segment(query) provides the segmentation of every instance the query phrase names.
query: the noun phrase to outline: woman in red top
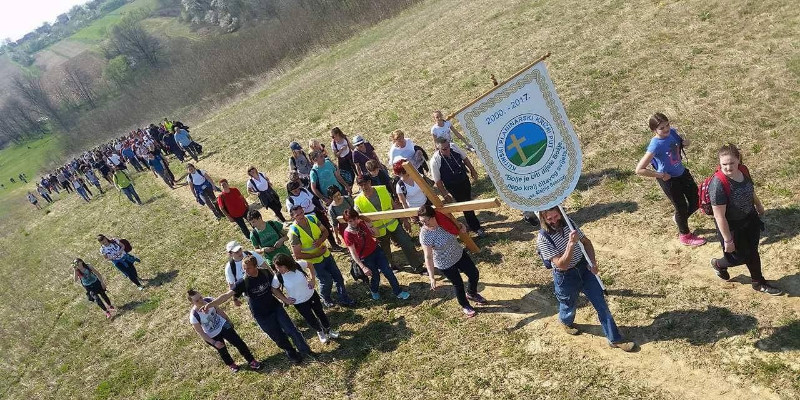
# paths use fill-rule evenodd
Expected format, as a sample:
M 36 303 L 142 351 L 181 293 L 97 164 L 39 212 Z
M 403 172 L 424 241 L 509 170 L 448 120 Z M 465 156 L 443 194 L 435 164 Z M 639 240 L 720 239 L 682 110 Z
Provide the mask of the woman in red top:
M 249 206 L 246 200 L 237 188 L 231 188 L 226 179 L 221 179 L 219 183 L 222 189 L 217 201 L 219 208 L 222 211 L 229 221 L 234 222 L 238 225 L 245 237 L 249 240 L 250 236 L 250 230 L 246 224 L 245 219 Z
M 381 272 L 389 282 L 395 296 L 400 299 L 407 300 L 411 294 L 402 290 L 393 272 L 390 267 L 388 259 L 378 244 L 375 238 L 376 230 L 359 216 L 358 212 L 353 209 L 349 209 L 344 212 L 343 217 L 348 225 L 343 234 L 343 240 L 350 252 L 352 258 L 359 266 L 366 276 L 370 277 L 370 289 L 372 298 L 377 301 L 380 297 L 378 291 Z

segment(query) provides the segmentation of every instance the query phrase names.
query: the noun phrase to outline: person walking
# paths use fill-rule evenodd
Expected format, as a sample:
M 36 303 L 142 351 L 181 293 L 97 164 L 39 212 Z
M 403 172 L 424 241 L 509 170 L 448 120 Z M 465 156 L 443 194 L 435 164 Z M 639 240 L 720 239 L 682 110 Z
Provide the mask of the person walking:
M 323 226 L 328 230 L 332 230 L 331 222 L 325 212 L 325 209 L 320 199 L 312 194 L 309 190 L 302 187 L 300 182 L 294 181 L 289 183 L 288 188 L 288 196 L 286 202 L 288 212 L 295 206 L 302 206 L 304 214 L 314 214 Z M 343 248 L 337 244 L 333 236 L 328 236 L 331 251 L 343 251 Z
M 313 151 L 310 155 L 311 160 L 315 163 L 310 172 L 311 189 L 315 196 L 319 197 L 327 206 L 331 200 L 327 196 L 327 189 L 331 186 L 337 186 L 343 192 L 350 194 L 350 187 L 342 177 L 337 167 L 319 151 Z
M 221 179 L 219 183 L 222 190 L 217 198 L 217 204 L 221 212 L 226 216 L 229 221 L 236 223 L 246 239 L 250 237 L 250 231 L 245 221 L 249 208 L 247 201 L 237 188 L 232 188 L 226 179 Z
M 259 172 L 255 166 L 248 167 L 247 173 L 249 177 L 247 185 L 247 191 L 252 194 L 256 195 L 261 203 L 264 207 L 272 210 L 281 222 L 285 222 L 286 220 L 282 213 L 281 209 L 282 205 L 279 196 L 266 176 Z
M 77 174 L 72 176 L 70 183 L 74 189 L 80 196 L 84 200 L 88 203 L 90 200 L 89 196 L 85 188 L 83 183 Z
M 142 201 L 136 191 L 133 183 L 131 179 L 123 169 L 118 169 L 118 167 L 112 167 L 114 172 L 113 171 L 112 179 L 113 183 L 117 188 L 120 192 L 124 193 L 129 200 L 133 203 L 140 205 L 142 205 Z
M 98 177 L 96 175 L 93 170 L 90 166 L 86 165 L 83 169 L 84 175 L 89 182 L 89 183 L 93 185 L 99 190 L 100 194 L 103 194 L 104 192 Z
M 187 170 L 188 174 L 186 179 L 189 187 L 198 204 L 207 206 L 218 220 L 224 216 L 218 207 L 214 193 L 214 189 L 213 181 L 206 171 L 199 170 L 191 163 L 187 163 Z
M 375 228 L 365 222 L 356 210 L 348 209 L 343 213 L 348 227 L 344 231 L 343 240 L 350 252 L 352 260 L 361 268 L 365 276 L 369 277 L 370 291 L 373 300 L 377 300 L 381 297 L 378 291 L 380 282 L 380 273 L 384 275 L 389 283 L 396 298 L 406 300 L 411 294 L 401 289 L 396 277 L 390 266 L 389 261 L 383 250 L 378 245 L 374 235 L 378 232 Z
M 748 169 L 741 162 L 741 152 L 734 144 L 728 144 L 721 147 L 718 151 L 719 167 L 709 183 L 708 190 L 716 228 L 723 252 L 722 258 L 711 258 L 711 266 L 722 280 L 730 280 L 729 268 L 745 264 L 750 272 L 753 290 L 771 295 L 781 295 L 782 291 L 768 282 L 763 275 L 759 249 L 760 235 L 763 224 L 760 219 L 765 211 L 760 199 L 755 193 L 755 188 Z
M 102 234 L 97 235 L 97 241 L 101 244 L 100 253 L 108 260 L 133 283 L 137 286 L 140 291 L 145 289 L 140 280 L 134 263 L 142 261 L 125 250 L 121 241 L 117 240 L 111 240 Z
M 464 143 L 466 150 L 473 152 L 475 151 L 472 145 L 467 140 L 456 128 L 452 126 L 451 122 L 445 119 L 442 112 L 439 109 L 433 112 L 432 116 L 434 123 L 430 131 L 435 144 L 437 138 L 444 138 L 451 142 L 452 142 L 452 135 L 454 135 L 460 139 Z
M 330 186 L 327 193 L 331 200 L 331 202 L 328 207 L 327 212 L 328 218 L 332 226 L 332 230 L 336 242 L 339 246 L 343 246 L 343 241 L 342 236 L 347 224 L 338 221 L 338 217 L 343 216 L 345 211 L 354 207 L 355 205 L 351 196 L 343 195 L 338 187 L 334 186 Z
M 49 203 L 53 203 L 53 201 L 48 192 L 45 188 L 38 183 L 36 189 L 40 196 L 44 199 Z
M 487 303 L 486 299 L 477 292 L 479 277 L 479 272 L 472 259 L 457 239 L 459 232 L 465 232 L 466 228 L 460 223 L 433 209 L 432 205 L 422 205 L 418 211 L 418 216 L 422 225 L 420 232 L 420 240 L 425 257 L 425 263 L 429 277 L 431 290 L 435 290 L 437 286 L 434 273 L 434 268 L 438 269 L 453 285 L 459 305 L 466 317 L 471 318 L 477 313 L 469 301 L 471 300 L 482 305 Z M 465 288 L 461 273 L 465 274 L 468 278 L 467 288 Z
M 466 154 L 456 146 L 452 144 L 445 138 L 437 138 L 437 150 L 431 158 L 430 163 L 431 173 L 436 186 L 444 196 L 445 202 L 460 202 L 472 200 L 470 177 L 473 181 L 478 179 L 478 174 Z M 474 232 L 478 238 L 486 235 L 474 211 L 463 211 L 464 216 L 470 231 Z M 469 169 L 469 176 L 466 174 Z
M 312 161 L 311 161 L 303 150 L 301 145 L 297 142 L 292 142 L 290 145 L 291 155 L 289 159 L 289 166 L 290 172 L 294 172 L 298 173 L 299 179 L 304 182 L 304 187 L 309 185 L 310 172 L 313 165 Z
M 289 237 L 283 231 L 283 225 L 276 221 L 264 221 L 261 214 L 258 210 L 250 210 L 247 216 L 248 220 L 253 227 L 249 237 L 255 249 L 256 254 L 260 254 L 265 258 L 268 265 L 272 266 L 272 260 L 276 255 L 281 254 L 291 255 L 291 252 L 285 244 Z
M 655 178 L 674 208 L 673 220 L 676 224 L 679 232 L 678 239 L 681 244 L 687 246 L 701 246 L 707 241 L 691 232 L 688 225 L 688 219 L 699 207 L 698 187 L 688 168 L 682 164 L 682 151 L 691 144 L 689 139 L 670 126 L 670 122 L 666 115 L 657 112 L 649 118 L 648 125 L 654 135 L 651 139 L 644 155 L 636 166 L 635 173 L 640 176 Z M 653 166 L 652 170 L 646 167 Z
M 338 126 L 331 129 L 331 146 L 337 158 L 337 163 L 340 174 L 349 188 L 353 186 L 355 175 L 355 166 L 353 160 L 353 153 L 354 147 L 346 136 Z
M 335 339 L 339 337 L 338 331 L 332 329 L 329 319 L 325 313 L 319 295 L 315 290 L 316 282 L 315 272 L 312 264 L 304 260 L 296 261 L 288 254 L 279 254 L 272 260 L 277 272 L 272 281 L 272 287 L 279 290 L 285 290 L 287 298 L 310 327 L 315 330 L 321 343 L 326 344 L 331 338 Z
M 163 138 L 164 143 L 169 151 L 182 163 L 185 161 L 185 151 L 181 147 L 176 140 L 175 135 L 170 131 L 168 131 Z
M 388 153 L 388 165 L 393 164 L 397 159 L 402 158 L 407 160 L 424 176 L 429 167 L 426 164 L 426 159 L 424 150 L 420 147 L 415 145 L 411 139 L 405 137 L 404 131 L 398 129 L 392 132 L 391 136 L 392 144 Z
M 347 295 L 343 276 L 325 243 L 330 234 L 327 228 L 321 224 L 316 216 L 304 214 L 302 206 L 297 205 L 290 209 L 290 215 L 294 221 L 289 230 L 289 238 L 292 248 L 292 254 L 296 260 L 306 260 L 313 265 L 319 279 L 319 290 L 327 307 L 334 305 L 331 295 L 332 287 L 335 281 L 339 303 L 346 306 L 356 305 L 354 301 Z
M 401 248 L 414 273 L 424 273 L 423 262 L 410 237 L 397 219 L 391 218 L 389 219 L 376 219 L 371 222 L 376 231 L 375 237 L 378 241 L 383 251 L 387 257 L 391 257 L 391 241 L 393 241 Z M 369 175 L 358 177 L 358 184 L 361 192 L 354 200 L 355 210 L 361 213 L 388 211 L 394 209 L 391 195 L 385 186 L 372 186 Z M 395 262 L 393 269 L 397 269 L 399 264 Z
M 37 210 L 41 210 L 41 205 L 40 207 L 39 202 L 35 195 L 33 195 L 29 190 L 27 193 L 27 198 L 30 204 L 32 204 Z
M 240 366 L 236 364 L 230 354 L 226 345 L 226 341 L 235 347 L 248 363 L 252 370 L 259 370 L 263 367 L 260 362 L 256 360 L 249 348 L 236 331 L 228 316 L 223 310 L 216 307 L 209 307 L 204 310 L 204 306 L 215 299 L 201 296 L 197 291 L 190 288 L 187 292 L 187 297 L 192 306 L 189 312 L 189 321 L 200 338 L 217 351 L 225 364 L 235 373 L 240 370 Z
M 190 156 L 195 162 L 199 161 L 198 155 L 196 149 L 196 145 L 192 140 L 187 130 L 182 128 L 175 127 L 173 128 L 174 134 L 174 139 L 183 150 L 190 155 Z
M 106 282 L 102 275 L 95 269 L 81 259 L 77 258 L 72 262 L 73 272 L 73 277 L 76 283 L 80 283 L 85 290 L 89 301 L 95 302 L 98 306 L 105 314 L 108 320 L 112 318 L 112 312 L 116 310 L 107 295 L 106 290 Z
M 147 164 L 149 165 L 149 169 L 153 172 L 154 176 L 160 177 L 171 189 L 175 188 L 174 184 L 175 184 L 174 180 L 171 174 L 167 172 L 167 168 L 164 163 L 164 159 L 160 157 L 156 157 L 155 152 L 147 152 Z
M 281 291 L 272 287 L 273 275 L 270 270 L 257 268 L 255 258 L 251 256 L 246 256 L 243 261 L 246 278 L 235 284 L 234 288 L 202 306 L 201 310 L 205 312 L 222 304 L 232 298 L 246 295 L 251 313 L 259 327 L 264 331 L 287 356 L 293 363 L 298 364 L 302 362 L 303 354 L 312 358 L 316 356 L 279 302 L 279 300 L 285 304 L 291 304 L 291 299 L 286 298 Z M 290 343 L 290 337 L 294 345 Z
M 595 276 L 598 271 L 596 256 L 591 240 L 572 222 L 574 230 L 571 230 L 558 206 L 539 212 L 541 228 L 536 245 L 542 259 L 551 262 L 556 297 L 559 303 L 559 319 L 566 333 L 576 335 L 581 332 L 574 324 L 578 302 L 579 292 L 583 291 L 596 311 L 603 331 L 610 346 L 629 352 L 634 350 L 635 343 L 623 339 L 613 318 L 603 295 L 603 290 Z M 591 262 L 591 268 L 579 245 L 582 244 Z
M 231 290 L 240 280 L 244 279 L 245 274 L 243 261 L 246 256 L 254 256 L 257 268 L 265 269 L 269 268 L 266 260 L 257 252 L 244 250 L 238 241 L 233 240 L 227 243 L 225 248 L 229 258 L 223 266 L 226 282 Z M 236 306 L 240 305 L 237 299 L 233 299 Z

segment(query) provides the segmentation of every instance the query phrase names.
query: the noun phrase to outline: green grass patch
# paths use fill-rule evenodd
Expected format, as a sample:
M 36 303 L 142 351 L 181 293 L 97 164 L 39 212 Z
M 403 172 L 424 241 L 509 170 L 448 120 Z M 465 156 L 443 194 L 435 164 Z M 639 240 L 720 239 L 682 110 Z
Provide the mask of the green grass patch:
M 155 10 L 158 6 L 158 0 L 136 0 L 121 7 L 94 21 L 87 26 L 79 30 L 67 39 L 78 41 L 91 44 L 97 44 L 107 39 L 111 28 L 120 22 L 126 13 L 146 9 Z

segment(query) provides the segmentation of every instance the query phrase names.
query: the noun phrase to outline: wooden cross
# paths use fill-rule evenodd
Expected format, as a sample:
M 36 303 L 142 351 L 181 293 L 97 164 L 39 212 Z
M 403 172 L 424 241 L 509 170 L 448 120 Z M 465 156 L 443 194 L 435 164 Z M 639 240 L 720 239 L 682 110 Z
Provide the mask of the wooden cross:
M 403 163 L 404 169 L 423 192 L 437 210 L 447 216 L 455 222 L 452 212 L 474 211 L 479 210 L 496 208 L 500 206 L 500 201 L 496 198 L 485 199 L 445 204 L 413 166 L 412 164 L 407 161 Z M 374 220 L 417 216 L 418 208 L 408 208 L 406 209 L 401 209 L 361 214 L 364 216 Z M 475 253 L 479 252 L 479 248 L 468 233 L 460 233 L 459 237 L 469 251 Z M 339 216 L 338 221 L 344 222 L 343 217 Z
M 520 157 L 524 164 L 528 161 L 521 146 L 521 144 L 525 142 L 526 138 L 519 139 L 513 134 L 510 135 L 511 140 L 511 144 L 507 145 L 507 150 L 511 150 L 512 148 L 516 148 L 517 152 L 519 153 Z

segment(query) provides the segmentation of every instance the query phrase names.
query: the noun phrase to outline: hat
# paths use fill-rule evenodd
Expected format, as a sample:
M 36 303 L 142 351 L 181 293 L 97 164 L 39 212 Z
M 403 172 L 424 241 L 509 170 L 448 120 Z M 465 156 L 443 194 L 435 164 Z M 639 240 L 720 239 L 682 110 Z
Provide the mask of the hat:
M 353 145 L 356 146 L 357 146 L 365 142 L 364 138 L 362 136 L 358 135 L 355 135 L 353 139 Z
M 302 147 L 298 142 L 294 141 L 292 142 L 291 142 L 289 146 L 291 150 L 302 150 Z
M 226 244 L 226 248 L 227 252 L 234 252 L 238 251 L 243 248 L 242 247 L 239 242 L 234 240 L 235 241 L 231 241 Z

